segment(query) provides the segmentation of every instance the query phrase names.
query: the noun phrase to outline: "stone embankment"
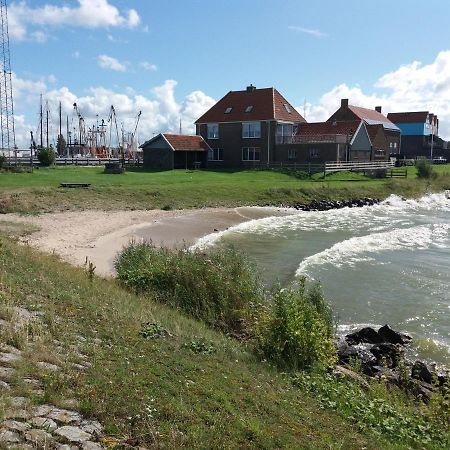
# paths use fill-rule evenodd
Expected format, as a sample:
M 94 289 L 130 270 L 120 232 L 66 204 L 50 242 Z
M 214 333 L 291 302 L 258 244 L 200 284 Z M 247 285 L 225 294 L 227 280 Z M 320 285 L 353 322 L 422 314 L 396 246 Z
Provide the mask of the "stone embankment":
M 414 394 L 428 402 L 432 394 L 450 382 L 449 374 L 441 372 L 421 361 L 407 359 L 406 350 L 412 341 L 411 337 L 392 329 L 388 324 L 376 330 L 370 327 L 366 327 L 345 336 L 338 345 L 338 357 L 340 366 L 337 367 L 336 374 L 347 375 L 356 379 L 359 378 L 364 385 L 363 379 L 353 369 L 357 366 L 359 372 L 368 377 L 376 379 L 384 379 Z
M 43 359 L 30 362 L 32 353 L 36 354 L 36 343 L 26 335 L 26 339 L 20 339 L 27 330 L 45 327 L 41 312 L 12 306 L 0 321 L 0 448 L 26 450 L 37 449 L 76 450 L 74 449 L 95 450 L 107 447 L 102 425 L 95 419 L 83 417 L 78 411 L 79 401 L 75 399 L 62 399 L 57 406 L 43 401 L 46 397 L 44 380 L 61 371 L 63 365 L 68 363 L 61 354 L 61 364 Z M 79 371 L 86 370 L 90 365 L 86 355 L 76 351 L 79 360 L 70 362 L 72 369 Z M 61 353 L 65 352 L 60 341 L 53 341 L 54 346 L 61 349 Z M 27 375 L 22 375 L 27 365 Z M 80 341 L 85 339 L 80 336 Z

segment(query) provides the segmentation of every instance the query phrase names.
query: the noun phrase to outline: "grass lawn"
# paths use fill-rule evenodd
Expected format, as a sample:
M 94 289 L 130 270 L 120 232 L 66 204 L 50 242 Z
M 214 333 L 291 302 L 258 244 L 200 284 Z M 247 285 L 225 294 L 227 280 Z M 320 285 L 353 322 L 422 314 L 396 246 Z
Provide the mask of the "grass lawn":
M 33 173 L 0 173 L 0 212 L 14 212 L 33 213 L 85 209 L 175 209 L 205 207 L 278 204 L 283 203 L 306 202 L 316 199 L 347 199 L 367 196 L 383 198 L 392 193 L 410 196 L 420 195 L 430 190 L 450 189 L 449 165 L 436 166 L 436 171 L 442 175 L 435 180 L 417 180 L 414 167 L 408 168 L 408 179 L 370 179 L 359 174 L 350 173 L 332 174 L 323 179 L 322 174 L 316 174 L 310 179 L 300 179 L 291 174 L 261 170 L 225 171 L 190 171 L 180 170 L 161 172 L 148 172 L 136 169 L 121 175 L 105 175 L 102 167 L 65 167 L 36 169 Z M 89 189 L 68 189 L 59 187 L 61 182 L 79 182 L 92 183 Z

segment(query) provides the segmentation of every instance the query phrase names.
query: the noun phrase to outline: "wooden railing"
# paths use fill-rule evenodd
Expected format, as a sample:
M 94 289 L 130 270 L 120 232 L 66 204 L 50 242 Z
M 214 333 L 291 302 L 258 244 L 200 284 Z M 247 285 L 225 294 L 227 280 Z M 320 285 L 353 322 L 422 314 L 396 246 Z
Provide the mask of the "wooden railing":
M 380 169 L 388 169 L 394 167 L 394 161 L 363 161 L 341 162 L 335 161 L 333 162 L 326 162 L 324 165 L 324 172 L 326 173 L 348 171 L 366 171 Z
M 89 166 L 96 166 L 103 165 L 107 163 L 121 163 L 123 159 L 119 158 L 103 158 L 81 157 L 65 157 L 61 158 L 55 158 L 55 165 L 62 166 L 66 165 Z M 16 157 L 12 156 L 6 158 L 5 165 L 10 165 L 31 166 L 31 158 L 27 157 Z M 125 158 L 124 161 L 125 164 L 138 164 L 143 162 L 137 159 L 129 158 Z M 32 162 L 33 166 L 39 166 L 39 162 L 37 158 L 33 158 Z

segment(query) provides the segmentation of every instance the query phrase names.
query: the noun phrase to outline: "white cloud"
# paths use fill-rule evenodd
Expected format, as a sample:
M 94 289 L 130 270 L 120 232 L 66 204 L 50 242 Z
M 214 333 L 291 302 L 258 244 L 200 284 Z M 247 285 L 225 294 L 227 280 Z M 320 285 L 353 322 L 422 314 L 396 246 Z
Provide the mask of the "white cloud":
M 158 69 L 157 65 L 150 63 L 146 61 L 144 61 L 140 63 L 140 67 L 148 71 L 155 71 Z
M 44 93 L 44 102 L 48 99 L 51 115 L 50 126 L 53 144 L 58 132 L 58 108 L 61 100 L 64 118 L 63 127 L 66 131 L 66 115 L 69 115 L 69 127 L 72 131 L 77 122 L 72 105 L 76 102 L 88 128 L 97 122 L 97 118 L 108 120 L 111 105 L 115 105 L 119 127 L 122 121 L 126 131 L 132 131 L 138 111 L 143 111 L 139 127 L 139 143 L 151 138 L 154 133 L 165 132 L 178 132 L 180 118 L 184 133 L 195 133 L 194 121 L 215 103 L 215 100 L 200 91 L 195 91 L 178 101 L 174 92 L 178 83 L 174 80 L 168 80 L 160 86 L 153 88 L 151 97 L 140 95 L 130 88 L 126 88 L 123 93 L 102 87 L 98 87 L 89 89 L 87 95 L 79 96 L 72 92 L 66 86 L 51 90 L 46 83 L 49 80 L 32 81 L 13 77 L 14 89 L 16 100 L 16 141 L 20 148 L 28 148 L 30 139 L 30 130 L 34 131 L 37 138 L 39 102 L 39 94 Z M 27 116 L 22 115 L 27 110 Z
M 113 57 L 106 55 L 99 55 L 97 58 L 98 65 L 102 68 L 105 69 L 120 72 L 126 72 L 127 69 L 125 64 L 120 62 L 120 61 Z
M 439 53 L 434 61 L 429 64 L 425 64 L 416 61 L 410 64 L 400 66 L 399 68 L 380 77 L 375 84 L 371 93 L 364 92 L 359 86 L 349 86 L 344 83 L 335 87 L 321 96 L 318 103 L 312 104 L 308 102 L 306 110 L 306 120 L 311 121 L 317 121 L 326 120 L 340 105 L 340 98 L 348 98 L 351 104 L 369 108 L 382 105 L 384 114 L 391 112 L 416 111 L 430 111 L 437 115 L 440 120 L 440 135 L 445 139 L 450 139 L 450 49 Z M 298 109 L 303 112 L 303 107 Z
M 290 31 L 307 34 L 317 38 L 324 38 L 328 36 L 327 34 L 317 29 L 312 29 L 299 26 L 287 26 Z
M 117 7 L 109 3 L 109 0 L 78 0 L 79 5 L 75 7 L 65 6 L 57 6 L 50 4 L 46 4 L 42 6 L 36 7 L 29 6 L 27 1 L 13 2 L 9 8 L 9 29 L 12 38 L 19 40 L 28 39 L 28 27 L 41 27 L 64 26 L 90 28 L 123 27 L 136 28 L 141 22 L 139 15 L 136 10 L 132 9 L 126 12 L 120 12 Z M 42 40 L 42 34 L 38 35 Z M 42 29 L 37 31 L 42 33 Z M 33 32 L 30 37 L 33 38 Z

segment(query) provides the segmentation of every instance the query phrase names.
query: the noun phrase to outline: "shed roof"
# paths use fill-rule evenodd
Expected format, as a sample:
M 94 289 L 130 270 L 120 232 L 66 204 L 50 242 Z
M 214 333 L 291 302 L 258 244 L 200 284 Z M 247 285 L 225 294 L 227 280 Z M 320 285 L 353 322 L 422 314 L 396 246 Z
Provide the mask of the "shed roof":
M 197 151 L 201 152 L 210 150 L 209 145 L 205 141 L 202 136 L 194 135 L 173 134 L 169 133 L 161 133 L 140 146 L 143 148 L 159 139 L 164 139 L 169 145 L 173 151 Z
M 393 122 L 397 124 L 408 123 L 426 123 L 428 119 L 429 113 L 428 111 L 416 111 L 412 112 L 408 112 L 388 113 L 388 119 Z
M 361 124 L 361 120 L 356 120 L 354 121 L 333 121 L 327 122 L 305 123 L 299 125 L 296 136 L 300 137 L 303 142 L 309 139 L 312 141 L 322 140 L 323 141 L 326 136 L 347 136 L 349 142 Z
M 197 124 L 208 123 L 241 122 L 259 120 L 277 120 L 298 123 L 306 121 L 284 97 L 274 87 L 258 89 L 250 85 L 246 90 L 229 92 L 202 116 L 196 122 Z

